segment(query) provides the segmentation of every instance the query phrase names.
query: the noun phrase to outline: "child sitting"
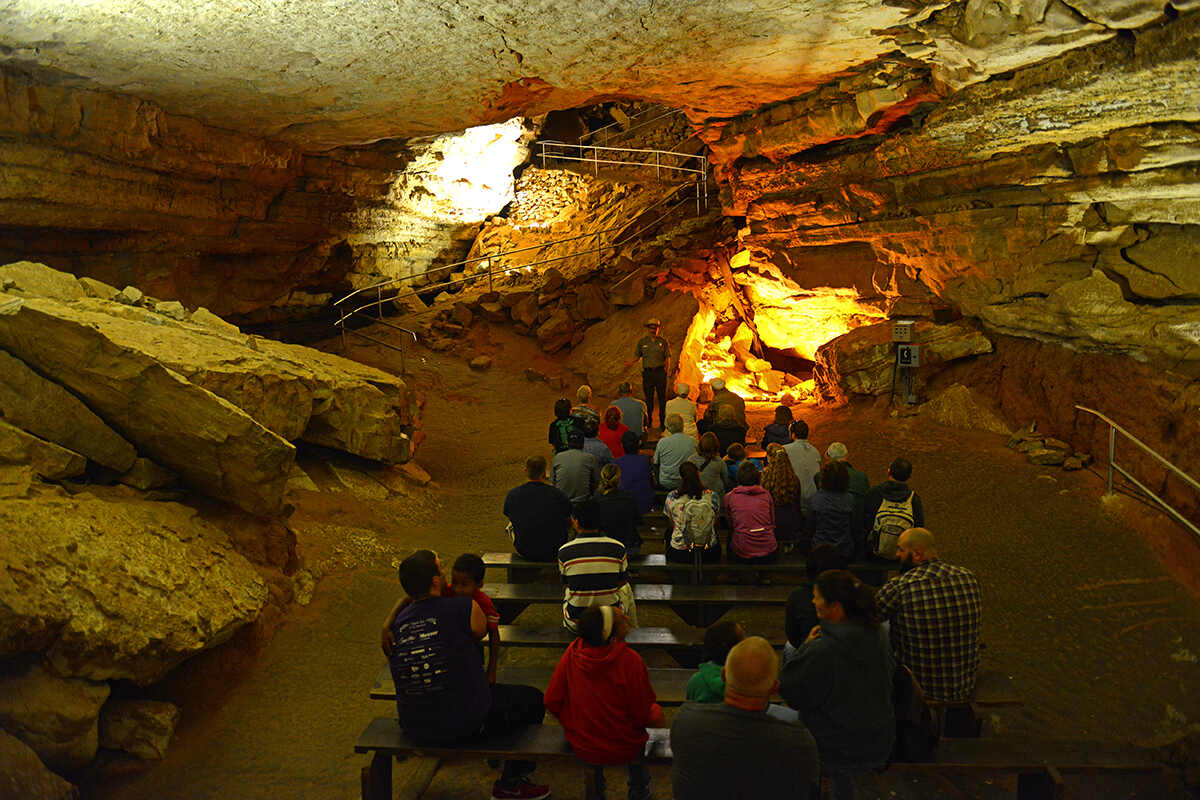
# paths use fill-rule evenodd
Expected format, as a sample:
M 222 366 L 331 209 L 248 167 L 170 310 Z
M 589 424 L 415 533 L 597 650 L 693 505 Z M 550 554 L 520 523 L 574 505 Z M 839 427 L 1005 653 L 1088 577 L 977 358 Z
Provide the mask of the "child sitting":
M 486 616 L 489 655 L 488 660 L 487 675 L 489 684 L 496 684 L 500 642 L 498 629 L 500 618 L 490 598 L 482 589 L 484 581 L 485 567 L 480 556 L 469 552 L 460 556 L 453 564 L 451 576 L 451 591 L 444 594 L 460 597 L 471 597 L 480 607 Z
M 621 609 L 610 606 L 587 608 L 578 620 L 579 637 L 570 644 L 555 669 L 544 696 L 545 707 L 559 719 L 574 753 L 593 768 L 595 792 L 589 792 L 589 798 L 603 798 L 605 787 L 603 766 L 628 765 L 628 795 L 631 800 L 650 797 L 650 774 L 642 753 L 648 738 L 646 727 L 666 727 L 663 711 L 657 703 L 644 660 L 623 641 L 629 630 L 629 622 Z
M 739 642 L 745 638 L 744 631 L 738 623 L 731 621 L 723 621 L 710 626 L 705 633 L 703 645 L 704 656 L 707 660 L 700 665 L 698 672 L 689 679 L 686 689 L 686 700 L 703 703 L 723 703 L 725 686 L 722 672 L 728 652 Z

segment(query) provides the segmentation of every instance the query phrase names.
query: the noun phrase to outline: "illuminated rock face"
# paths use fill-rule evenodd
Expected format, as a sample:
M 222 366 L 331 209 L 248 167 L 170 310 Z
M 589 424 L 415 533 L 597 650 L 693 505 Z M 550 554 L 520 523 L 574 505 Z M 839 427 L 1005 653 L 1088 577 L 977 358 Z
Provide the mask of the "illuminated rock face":
M 746 215 L 748 226 L 741 240 L 753 265 L 801 288 L 838 287 L 820 250 L 841 247 L 842 274 L 868 274 L 873 291 L 894 314 L 897 303 L 943 301 L 982 321 L 988 330 L 1167 364 L 1200 363 L 1200 291 L 1193 262 L 1200 251 L 1200 127 L 1195 99 L 1200 85 L 1194 54 L 1200 50 L 1200 14 L 1192 14 L 1124 40 L 1105 42 L 950 95 L 912 128 L 797 152 L 778 139 L 771 144 L 780 159 L 767 161 L 749 143 L 741 155 L 723 151 L 728 179 L 727 212 Z M 753 143 L 756 120 L 764 135 L 780 126 L 778 116 L 768 111 L 738 121 L 746 142 Z M 789 113 L 809 107 L 797 100 L 789 105 Z

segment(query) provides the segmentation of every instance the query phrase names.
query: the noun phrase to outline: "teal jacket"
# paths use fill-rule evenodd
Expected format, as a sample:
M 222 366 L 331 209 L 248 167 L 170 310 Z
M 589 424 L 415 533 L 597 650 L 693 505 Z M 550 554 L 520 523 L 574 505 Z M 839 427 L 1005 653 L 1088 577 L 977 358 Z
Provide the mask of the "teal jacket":
M 721 675 L 722 666 L 708 660 L 700 665 L 698 671 L 689 679 L 686 689 L 686 700 L 703 703 L 718 703 L 723 702 L 725 685 Z

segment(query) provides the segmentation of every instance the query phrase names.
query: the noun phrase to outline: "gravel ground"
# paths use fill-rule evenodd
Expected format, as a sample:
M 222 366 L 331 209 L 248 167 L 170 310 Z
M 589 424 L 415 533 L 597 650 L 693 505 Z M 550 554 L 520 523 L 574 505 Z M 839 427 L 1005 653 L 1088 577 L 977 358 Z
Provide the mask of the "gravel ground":
M 358 798 L 360 770 L 367 758 L 352 753 L 353 741 L 371 718 L 393 710 L 366 697 L 380 664 L 379 623 L 399 592 L 393 564 L 413 547 L 433 547 L 445 556 L 507 548 L 500 508 L 505 491 L 521 481 L 524 457 L 543 450 L 553 400 L 563 392 L 523 379 L 522 370 L 531 366 L 553 376 L 561 371 L 524 339 L 495 332 L 482 346 L 497 359 L 491 372 L 470 372 L 463 359 L 428 353 L 408 360 L 415 384 L 430 398 L 423 415 L 428 436 L 417 457 L 437 484 L 398 499 L 363 501 L 343 492 L 306 496 L 293 517 L 303 556 L 322 571 L 311 605 L 296 608 L 264 650 L 218 697 L 185 698 L 183 723 L 164 762 L 152 770 L 89 789 L 98 798 Z M 1145 538 L 1123 520 L 1134 513 L 1170 537 L 1170 524 L 1132 499 L 1102 504 L 1103 481 L 1097 471 L 1069 472 L 1029 465 L 998 436 L 945 429 L 916 417 L 891 418 L 881 407 L 803 410 L 819 449 L 836 439 L 848 444 L 851 462 L 877 483 L 896 454 L 915 462 L 912 485 L 920 494 L 944 559 L 973 569 L 985 589 L 984 666 L 1005 671 L 1025 701 L 1024 707 L 996 715 L 990 723 L 996 731 L 1162 744 L 1200 726 L 1200 617 L 1194 597 L 1159 564 Z M 986 782 L 889 774 L 863 781 L 864 798 L 1012 797 L 1013 781 Z M 495 774 L 480 760 L 442 764 L 426 796 L 430 798 L 485 798 Z M 1187 796 L 1170 781 L 1073 781 L 1073 790 L 1100 797 Z M 581 772 L 567 763 L 538 770 L 559 799 L 582 796 Z M 781 609 L 736 613 L 750 632 L 782 633 Z M 354 351 L 359 359 L 397 370 L 396 354 L 373 347 Z M 555 663 L 556 653 L 513 650 L 503 656 L 510 663 Z M 642 624 L 679 625 L 669 610 L 643 609 Z M 559 611 L 551 607 L 526 610 L 521 622 L 554 621 Z M 751 407 L 752 436 L 768 421 L 772 409 Z M 654 783 L 658 796 L 669 796 L 669 771 L 655 768 Z M 664 654 L 649 654 L 650 665 L 667 665 Z M 397 785 L 415 763 L 398 766 Z M 614 772 L 609 782 L 616 791 L 624 778 Z

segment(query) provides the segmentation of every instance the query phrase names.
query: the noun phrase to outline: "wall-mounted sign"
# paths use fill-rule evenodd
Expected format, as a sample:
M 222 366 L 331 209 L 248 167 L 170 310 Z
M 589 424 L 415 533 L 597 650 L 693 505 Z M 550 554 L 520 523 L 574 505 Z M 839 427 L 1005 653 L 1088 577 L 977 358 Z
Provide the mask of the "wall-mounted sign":
M 912 341 L 914 324 L 914 320 L 897 320 L 893 322 L 893 342 L 902 343 L 907 343 Z
M 916 367 L 920 366 L 920 345 L 900 344 L 897 350 L 897 365 L 900 367 Z

